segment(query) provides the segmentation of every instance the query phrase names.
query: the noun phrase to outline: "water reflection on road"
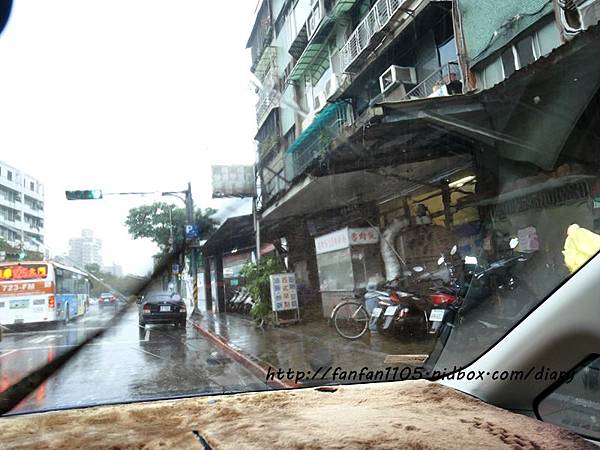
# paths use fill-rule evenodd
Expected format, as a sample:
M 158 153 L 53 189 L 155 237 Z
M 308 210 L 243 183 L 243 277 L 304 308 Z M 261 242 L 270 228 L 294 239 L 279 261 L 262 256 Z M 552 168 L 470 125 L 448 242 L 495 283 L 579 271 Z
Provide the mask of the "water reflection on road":
M 182 329 L 171 325 L 147 326 L 144 330 L 137 325 L 137 312 L 134 306 L 119 324 L 91 343 L 18 406 L 14 412 L 21 412 L 154 398 L 218 392 L 242 391 L 267 389 L 266 385 L 243 368 L 226 357 L 209 344 L 191 327 Z M 112 313 L 92 310 L 89 315 L 71 324 L 7 334 L 0 344 L 0 393 L 30 372 L 55 358 L 61 352 L 81 342 L 87 336 L 104 325 Z

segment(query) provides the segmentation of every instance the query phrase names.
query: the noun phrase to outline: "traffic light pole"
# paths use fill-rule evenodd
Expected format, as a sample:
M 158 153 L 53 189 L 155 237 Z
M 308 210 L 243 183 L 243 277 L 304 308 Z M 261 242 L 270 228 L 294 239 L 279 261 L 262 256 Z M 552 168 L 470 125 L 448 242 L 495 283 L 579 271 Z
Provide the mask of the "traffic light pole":
M 79 190 L 77 191 L 65 191 L 67 200 L 96 200 L 108 195 L 145 195 L 156 194 L 160 192 L 122 192 L 104 193 L 100 190 Z M 191 183 L 188 182 L 187 190 L 174 192 L 163 192 L 160 194 L 164 196 L 168 195 L 177 197 L 185 202 L 187 221 L 188 225 L 194 225 L 194 208 L 191 187 Z M 200 315 L 198 303 L 197 258 L 197 246 L 194 242 L 190 247 L 191 263 L 191 271 L 193 291 L 193 308 L 192 315 Z M 177 194 L 186 194 L 184 199 Z

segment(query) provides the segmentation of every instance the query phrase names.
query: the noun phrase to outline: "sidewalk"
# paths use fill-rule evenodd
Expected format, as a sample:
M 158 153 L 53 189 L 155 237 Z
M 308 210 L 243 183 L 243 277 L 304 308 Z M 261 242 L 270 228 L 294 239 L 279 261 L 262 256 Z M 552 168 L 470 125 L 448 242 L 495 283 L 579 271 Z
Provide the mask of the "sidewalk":
M 265 379 L 269 370 L 288 369 L 315 373 L 320 367 L 322 374 L 331 366 L 330 375 L 325 379 L 318 378 L 311 383 L 304 382 L 303 384 L 322 384 L 331 380 L 331 372 L 338 367 L 344 371 L 360 371 L 363 366 L 371 370 L 383 370 L 391 365 L 383 362 L 388 354 L 428 354 L 430 343 L 422 341 L 408 342 L 399 338 L 380 336 L 373 338 L 366 336 L 356 341 L 344 339 L 325 320 L 321 321 L 282 327 L 270 326 L 264 330 L 256 327 L 251 320 L 232 313 L 221 313 L 203 312 L 201 318 L 189 318 L 193 325 L 206 337 L 236 360 L 258 375 Z M 272 384 L 276 387 L 298 387 L 296 383 L 290 382 L 278 383 L 276 379 Z M 399 364 L 392 367 L 404 367 Z

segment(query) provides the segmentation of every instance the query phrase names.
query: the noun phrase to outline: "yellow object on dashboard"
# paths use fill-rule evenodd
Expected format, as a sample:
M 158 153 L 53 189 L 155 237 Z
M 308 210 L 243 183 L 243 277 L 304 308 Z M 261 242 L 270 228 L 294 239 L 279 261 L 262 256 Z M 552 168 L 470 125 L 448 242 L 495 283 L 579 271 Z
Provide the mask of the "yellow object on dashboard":
M 576 271 L 600 250 L 600 235 L 581 227 L 576 224 L 572 224 L 568 229 L 563 252 L 565 264 L 572 274 Z

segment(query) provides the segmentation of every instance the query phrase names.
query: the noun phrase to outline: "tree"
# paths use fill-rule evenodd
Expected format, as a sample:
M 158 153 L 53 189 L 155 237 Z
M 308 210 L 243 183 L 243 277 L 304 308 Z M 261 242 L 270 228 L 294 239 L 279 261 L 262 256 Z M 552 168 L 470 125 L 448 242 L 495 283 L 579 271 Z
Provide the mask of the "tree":
M 173 245 L 176 247 L 182 245 L 185 239 L 185 226 L 187 222 L 186 210 L 164 202 L 156 202 L 150 205 L 144 205 L 130 210 L 125 223 L 131 236 L 135 239 L 146 238 L 152 240 L 159 248 L 161 254 L 167 254 L 171 246 L 170 240 L 171 232 L 171 226 L 174 239 Z M 200 239 L 206 239 L 213 233 L 219 223 L 211 217 L 217 212 L 211 208 L 201 209 L 196 207 L 194 221 L 200 228 Z
M 92 273 L 92 274 L 96 275 L 100 274 L 101 270 L 100 266 L 96 263 L 90 263 L 92 264 L 87 264 L 84 269 L 88 272 Z

